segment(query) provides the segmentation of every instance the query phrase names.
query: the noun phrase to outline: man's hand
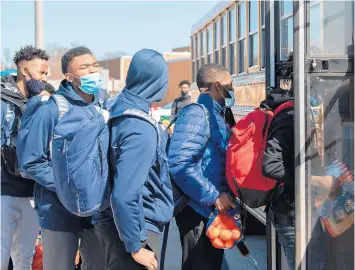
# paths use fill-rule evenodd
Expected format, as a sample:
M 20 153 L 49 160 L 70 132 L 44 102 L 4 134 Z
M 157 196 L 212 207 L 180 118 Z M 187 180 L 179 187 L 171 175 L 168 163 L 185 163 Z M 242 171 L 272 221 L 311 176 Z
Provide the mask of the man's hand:
M 144 248 L 142 248 L 137 252 L 132 252 L 131 254 L 134 260 L 138 263 L 142 265 L 147 267 L 150 270 L 154 270 L 158 269 L 158 263 L 155 255 L 154 252 Z
M 235 209 L 237 207 L 235 203 L 231 197 L 228 193 L 221 193 L 219 197 L 215 203 L 215 207 L 221 212 L 225 211 L 231 208 Z

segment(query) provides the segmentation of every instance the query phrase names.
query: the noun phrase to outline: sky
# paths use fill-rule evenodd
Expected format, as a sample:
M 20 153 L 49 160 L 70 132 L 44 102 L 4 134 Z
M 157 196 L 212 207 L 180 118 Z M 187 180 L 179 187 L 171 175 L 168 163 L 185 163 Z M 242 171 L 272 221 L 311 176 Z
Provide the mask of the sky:
M 161 52 L 168 51 L 175 47 L 182 47 L 190 44 L 190 32 L 193 25 L 216 5 L 218 1 L 85 1 L 54 1 L 44 0 L 44 34 L 45 44 L 55 44 L 65 47 L 70 47 L 74 44 L 79 45 L 84 45 L 91 49 L 98 59 L 103 59 L 107 52 L 122 51 L 129 55 L 133 54 L 142 48 L 150 48 Z M 10 49 L 11 55 L 22 46 L 35 43 L 34 1 L 1 0 L 1 55 L 3 55 L 3 49 Z

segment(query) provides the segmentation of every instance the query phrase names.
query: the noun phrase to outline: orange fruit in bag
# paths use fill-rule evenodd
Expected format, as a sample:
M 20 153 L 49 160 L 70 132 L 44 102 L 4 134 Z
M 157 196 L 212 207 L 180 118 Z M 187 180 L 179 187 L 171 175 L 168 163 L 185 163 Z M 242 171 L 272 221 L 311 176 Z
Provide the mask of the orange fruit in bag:
M 215 248 L 219 249 L 223 249 L 224 248 L 224 244 L 222 240 L 218 238 L 214 239 L 216 240 L 213 240 L 212 244 Z
M 213 240 L 217 238 L 218 238 L 218 237 L 220 233 L 220 232 L 219 228 L 217 228 L 211 225 L 208 229 L 207 231 L 207 235 L 209 238 L 209 239 Z
M 239 229 L 237 228 L 233 230 L 232 229 L 231 238 L 236 241 L 240 239 L 241 237 L 241 233 Z
M 220 233 L 219 238 L 222 240 L 227 241 L 231 239 L 231 231 L 224 229 L 222 229 L 221 231 L 220 229 Z
M 233 247 L 235 243 L 235 240 L 231 239 L 227 241 L 224 241 L 224 247 L 229 249 Z

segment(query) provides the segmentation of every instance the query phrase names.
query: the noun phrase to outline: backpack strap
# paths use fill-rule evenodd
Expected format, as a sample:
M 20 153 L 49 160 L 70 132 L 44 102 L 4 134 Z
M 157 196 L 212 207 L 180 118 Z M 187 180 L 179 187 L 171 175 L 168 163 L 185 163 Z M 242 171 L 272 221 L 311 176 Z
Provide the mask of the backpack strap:
M 205 134 L 208 139 L 211 137 L 210 131 L 209 114 L 208 110 L 207 109 L 203 104 L 197 103 L 192 103 L 186 106 L 178 112 L 178 113 L 170 123 L 166 129 L 169 129 L 177 120 L 181 113 L 189 107 L 192 106 L 196 106 L 196 105 L 203 109 L 203 110 L 205 114 L 206 121 L 206 125 L 205 130 L 206 128 L 206 134 Z
M 62 118 L 69 110 L 69 105 L 67 99 L 63 96 L 59 94 L 55 94 L 51 96 L 54 98 L 54 99 L 57 106 L 58 112 L 58 123 Z
M 131 116 L 139 118 L 144 120 L 148 122 L 152 125 L 153 125 L 157 132 L 158 137 L 157 142 L 159 147 L 160 138 L 159 125 L 159 124 L 152 116 L 148 114 L 143 111 L 136 109 L 128 109 L 124 111 L 118 116 Z M 158 146 L 157 149 L 159 148 Z
M 277 114 L 283 110 L 294 106 L 294 102 L 293 101 L 290 101 L 286 102 L 280 105 L 276 108 L 274 112 L 274 116 L 278 115 Z

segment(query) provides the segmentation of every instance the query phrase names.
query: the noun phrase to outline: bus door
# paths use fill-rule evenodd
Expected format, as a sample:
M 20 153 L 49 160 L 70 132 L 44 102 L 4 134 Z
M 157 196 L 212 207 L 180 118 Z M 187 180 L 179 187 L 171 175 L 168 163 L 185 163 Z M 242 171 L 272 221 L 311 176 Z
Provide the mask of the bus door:
M 354 269 L 354 110 L 354 1 L 293 1 L 293 10 L 294 89 L 295 105 L 295 148 L 296 186 L 296 269 Z

